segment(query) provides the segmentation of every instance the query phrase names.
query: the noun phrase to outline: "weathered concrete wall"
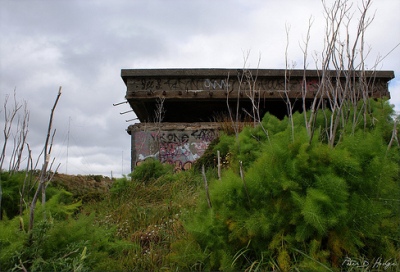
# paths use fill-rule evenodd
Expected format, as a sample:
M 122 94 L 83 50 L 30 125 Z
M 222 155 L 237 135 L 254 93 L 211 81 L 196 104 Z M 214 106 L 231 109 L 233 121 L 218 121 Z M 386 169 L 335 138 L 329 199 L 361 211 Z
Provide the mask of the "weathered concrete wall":
M 147 159 L 151 158 L 159 160 L 164 163 L 168 163 L 174 165 L 175 171 L 186 170 L 191 168 L 193 162 L 200 158 L 213 140 L 218 137 L 218 124 L 214 123 L 177 124 L 167 123 L 162 123 L 158 125 L 142 123 L 133 125 L 128 128 L 128 132 L 131 136 L 132 155 L 132 169 Z

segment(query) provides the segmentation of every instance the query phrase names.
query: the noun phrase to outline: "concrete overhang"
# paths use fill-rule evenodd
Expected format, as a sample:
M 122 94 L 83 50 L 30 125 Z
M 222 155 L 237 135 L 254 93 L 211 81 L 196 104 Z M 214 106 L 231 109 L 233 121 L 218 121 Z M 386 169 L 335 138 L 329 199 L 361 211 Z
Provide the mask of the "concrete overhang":
M 252 103 L 250 97 L 256 99 L 262 116 L 267 111 L 279 117 L 283 117 L 287 113 L 285 100 L 290 99 L 294 106 L 294 110 L 302 110 L 301 102 L 303 95 L 308 103 L 313 100 L 320 86 L 321 79 L 323 76 L 321 70 L 241 69 L 121 69 L 121 76 L 127 87 L 126 98 L 132 108 L 141 122 L 153 122 L 156 118 L 157 104 L 163 99 L 164 122 L 208 122 L 215 121 L 215 116 L 227 114 L 228 107 L 235 112 L 239 101 L 240 110 L 243 116 L 252 111 Z M 388 82 L 395 77 L 393 71 L 352 71 L 350 75 L 347 71 L 333 71 L 326 72 L 325 77 L 329 77 L 333 82 L 350 80 L 355 84 L 359 84 L 358 79 L 363 77 L 369 96 L 377 98 L 384 97 L 390 98 Z

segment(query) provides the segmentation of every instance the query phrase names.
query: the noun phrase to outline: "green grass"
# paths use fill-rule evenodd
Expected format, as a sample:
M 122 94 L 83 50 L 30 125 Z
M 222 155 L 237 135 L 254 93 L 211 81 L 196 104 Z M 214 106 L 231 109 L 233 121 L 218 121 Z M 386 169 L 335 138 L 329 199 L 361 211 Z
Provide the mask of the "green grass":
M 202 180 L 200 174 L 190 171 L 173 174 L 172 169 L 166 168 L 162 175 L 143 182 L 137 178 L 131 180 L 127 177 L 117 180 L 110 192 L 102 201 L 93 201 L 84 205 L 81 213 L 90 214 L 94 213 L 98 226 L 105 229 L 115 228 L 115 238 L 129 243 L 133 245 L 129 250 L 125 250 L 123 254 L 118 255 L 117 260 L 123 266 L 123 270 L 135 271 L 169 269 L 175 269 L 179 268 L 179 262 L 172 253 L 172 249 L 179 250 L 176 241 L 187 240 L 189 236 L 183 226 L 182 218 L 189 210 L 194 208 L 201 191 Z

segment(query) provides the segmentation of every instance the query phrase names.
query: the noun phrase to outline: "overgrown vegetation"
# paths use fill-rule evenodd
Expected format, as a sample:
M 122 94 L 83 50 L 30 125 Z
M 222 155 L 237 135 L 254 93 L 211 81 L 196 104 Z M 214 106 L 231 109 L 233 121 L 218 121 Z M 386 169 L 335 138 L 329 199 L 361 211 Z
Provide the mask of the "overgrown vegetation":
M 38 271 L 155 271 L 163 270 L 188 271 L 220 270 L 227 271 L 290 271 L 321 271 L 356 270 L 351 264 L 362 259 L 370 263 L 386 261 L 390 268 L 385 270 L 383 265 L 376 265 L 376 271 L 399 271 L 400 227 L 399 145 L 394 144 L 388 149 L 393 121 L 390 117 L 392 110 L 387 102 L 371 101 L 373 109 L 367 131 L 362 124 L 352 133 L 346 133 L 334 147 L 330 146 L 321 128 L 310 143 L 304 126 L 302 114 L 294 114 L 295 136 L 293 141 L 291 123 L 266 114 L 262 122 L 263 127 L 247 127 L 239 134 L 238 143 L 235 135 L 223 136 L 208 152 L 216 154 L 217 149 L 229 154 L 229 165 L 224 169 L 221 180 L 217 179 L 216 169 L 210 167 L 207 173 L 212 209 L 208 206 L 201 173 L 196 169 L 175 174 L 170 166 L 152 160 L 139 166 L 132 176 L 115 180 L 109 191 L 102 194 L 102 198 L 84 196 L 85 202 L 81 203 L 82 195 L 74 196 L 63 189 L 55 176 L 56 187 L 49 186 L 45 220 L 42 216 L 44 209 L 37 203 L 36 217 L 40 219 L 32 230 L 32 243 L 28 246 L 29 237 L 27 209 L 21 217 L 16 209 L 19 199 L 18 192 L 25 174 L 3 177 L 5 219 L 0 222 L 0 255 L 1 271 L 17 270 Z M 243 172 L 240 176 L 239 161 L 243 161 Z M 269 129 L 269 137 L 265 136 L 264 129 Z M 319 121 L 322 128 L 325 119 Z
M 186 234 L 180 217 L 195 205 L 202 178 L 191 171 L 174 174 L 171 167 L 154 161 L 141 165 L 135 175 L 144 174 L 137 178 L 124 177 L 115 181 L 109 191 L 99 198 L 97 192 L 91 200 L 90 193 L 73 197 L 60 186 L 61 182 L 56 175 L 54 182 L 58 187 L 48 187 L 48 199 L 45 207 L 46 219 L 41 216 L 45 210 L 37 203 L 36 217 L 40 219 L 32 231 L 32 243 L 29 244 L 28 218 L 27 209 L 21 217 L 13 208 L 19 202 L 18 192 L 19 184 L 17 177 L 22 179 L 24 175 L 14 175 L 3 184 L 7 193 L 5 200 L 5 219 L 0 222 L 0 271 L 21 270 L 38 271 L 137 271 L 158 270 L 162 267 L 169 267 L 170 244 L 177 240 L 182 239 Z M 147 174 L 155 168 L 160 170 L 161 176 L 149 178 Z M 84 204 L 79 200 L 84 198 Z
M 232 165 L 238 165 L 242 160 L 245 171 L 241 177 L 238 167 L 231 167 L 224 175 L 221 181 L 213 181 L 210 188 L 212 210 L 208 206 L 206 199 L 202 199 L 185 225 L 199 243 L 202 250 L 208 254 L 208 268 L 212 270 L 244 270 L 257 267 L 265 271 L 277 270 L 288 271 L 292 269 L 311 271 L 350 269 L 343 266 L 344 257 L 363 258 L 371 261 L 380 257 L 399 264 L 400 195 L 399 176 L 400 154 L 399 146 L 388 148 L 391 137 L 390 107 L 387 103 L 371 101 L 374 110 L 365 131 L 363 123 L 351 134 L 351 126 L 334 148 L 330 145 L 323 129 L 319 129 L 310 143 L 301 113 L 293 115 L 295 138 L 292 137 L 292 124 L 286 120 L 281 121 L 267 114 L 261 124 L 270 131 L 268 139 L 260 127 L 245 129 L 239 136 L 239 142 L 232 146 L 232 140 L 225 138 L 215 148 L 231 145 Z M 321 118 L 320 128 L 326 127 Z

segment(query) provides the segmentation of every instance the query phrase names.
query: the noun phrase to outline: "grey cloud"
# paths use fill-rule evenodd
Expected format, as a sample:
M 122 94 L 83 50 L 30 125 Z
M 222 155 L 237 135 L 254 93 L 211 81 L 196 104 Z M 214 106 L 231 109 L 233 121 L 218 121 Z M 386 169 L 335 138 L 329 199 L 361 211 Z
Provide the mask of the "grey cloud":
M 306 33 L 308 17 L 312 14 L 321 14 L 321 7 L 305 0 L 300 8 L 289 1 L 238 0 L 228 1 L 200 0 L 189 1 L 185 0 L 120 0 L 116 1 L 100 0 L 62 0 L 58 1 L 38 0 L 0 0 L 0 90 L 2 98 L 16 87 L 18 98 L 27 100 L 31 112 L 29 141 L 38 153 L 42 147 L 50 113 L 59 85 L 63 86 L 63 93 L 55 114 L 54 127 L 58 129 L 55 143 L 58 149 L 54 154 L 65 167 L 66 157 L 66 140 L 70 118 L 70 173 L 76 173 L 109 174 L 111 170 L 121 173 L 122 157 L 128 171 L 130 146 L 129 137 L 125 130 L 129 124 L 124 121 L 135 117 L 134 112 L 120 116 L 119 112 L 129 110 L 127 104 L 113 108 L 112 103 L 123 102 L 126 88 L 120 76 L 120 68 L 212 67 L 240 67 L 244 64 L 242 52 L 251 49 L 251 67 L 257 66 L 259 51 L 262 55 L 261 66 L 265 68 L 283 68 L 285 37 L 284 29 L 286 21 L 292 25 L 291 49 L 290 59 L 296 60 L 300 66 L 301 58 L 298 54 L 298 43 Z M 377 29 L 387 29 L 387 23 L 399 24 L 397 13 L 385 15 L 392 20 L 378 20 L 379 27 L 372 29 L 372 40 L 377 40 L 378 48 L 375 52 L 385 53 L 389 50 L 386 44 L 400 42 L 400 34 L 393 31 L 387 39 Z M 398 49 L 384 63 L 384 69 L 394 69 L 400 77 Z M 388 14 L 400 5 L 386 0 L 379 8 Z M 394 92 L 400 92 L 397 78 L 391 85 Z M 312 45 L 320 46 L 322 42 L 316 38 Z

